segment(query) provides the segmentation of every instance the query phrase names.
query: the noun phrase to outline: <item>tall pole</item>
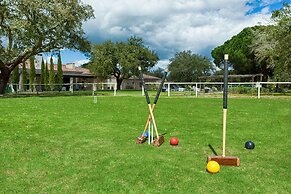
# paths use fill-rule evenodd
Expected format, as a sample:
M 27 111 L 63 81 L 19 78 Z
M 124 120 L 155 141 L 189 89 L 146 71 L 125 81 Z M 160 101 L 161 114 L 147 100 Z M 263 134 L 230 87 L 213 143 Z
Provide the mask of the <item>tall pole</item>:
M 228 87 L 228 54 L 225 54 L 224 57 L 224 80 L 223 97 L 223 151 L 222 156 L 225 157 L 226 138 L 226 125 L 227 109 L 227 103 Z

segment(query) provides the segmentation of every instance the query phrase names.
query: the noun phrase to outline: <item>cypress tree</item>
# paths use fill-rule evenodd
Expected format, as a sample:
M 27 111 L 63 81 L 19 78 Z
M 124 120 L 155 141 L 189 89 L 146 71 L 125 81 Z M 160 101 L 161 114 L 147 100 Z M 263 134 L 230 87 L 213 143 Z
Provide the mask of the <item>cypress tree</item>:
M 30 90 L 33 91 L 35 90 L 35 79 L 36 75 L 35 68 L 35 64 L 34 59 L 35 59 L 34 57 L 30 57 L 29 62 L 30 60 L 30 69 L 29 78 Z
M 54 68 L 53 59 L 51 56 L 50 61 L 50 67 L 49 76 L 49 80 L 50 90 L 52 90 L 53 92 L 55 85 L 54 87 L 55 83 L 55 75 Z
M 12 76 L 12 82 L 14 90 L 17 90 L 17 86 L 19 83 L 19 66 L 17 65 L 13 71 Z
M 45 88 L 45 64 L 43 59 L 42 57 L 41 65 L 41 69 L 40 82 L 42 90 L 46 89 Z
M 62 65 L 60 52 L 60 50 L 58 54 L 58 58 L 57 73 L 57 80 L 56 82 L 58 85 L 59 92 L 62 88 L 63 82 L 63 76 Z
M 26 62 L 21 63 L 23 64 L 22 67 L 22 80 L 23 90 L 26 91 L 27 89 L 27 84 L 26 86 L 27 82 L 27 73 L 26 66 Z
M 49 75 L 48 64 L 46 61 L 45 66 L 45 73 L 43 74 L 45 74 L 44 78 L 45 90 L 48 91 L 49 89 L 49 84 L 48 86 L 49 80 Z

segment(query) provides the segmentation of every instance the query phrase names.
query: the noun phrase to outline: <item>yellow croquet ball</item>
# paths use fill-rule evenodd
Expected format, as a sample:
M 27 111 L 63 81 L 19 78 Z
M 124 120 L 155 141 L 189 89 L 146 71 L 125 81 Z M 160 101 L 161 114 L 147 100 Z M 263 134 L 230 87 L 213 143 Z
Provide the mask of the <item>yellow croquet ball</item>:
M 209 161 L 207 164 L 207 171 L 211 173 L 218 173 L 220 169 L 220 165 L 215 161 Z

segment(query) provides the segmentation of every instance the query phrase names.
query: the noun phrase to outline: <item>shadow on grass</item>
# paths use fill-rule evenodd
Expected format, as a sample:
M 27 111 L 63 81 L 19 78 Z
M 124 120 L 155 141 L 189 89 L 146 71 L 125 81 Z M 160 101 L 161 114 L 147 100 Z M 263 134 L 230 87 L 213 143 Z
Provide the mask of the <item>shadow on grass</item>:
M 218 156 L 217 152 L 215 151 L 211 144 L 208 144 L 209 147 L 215 156 Z

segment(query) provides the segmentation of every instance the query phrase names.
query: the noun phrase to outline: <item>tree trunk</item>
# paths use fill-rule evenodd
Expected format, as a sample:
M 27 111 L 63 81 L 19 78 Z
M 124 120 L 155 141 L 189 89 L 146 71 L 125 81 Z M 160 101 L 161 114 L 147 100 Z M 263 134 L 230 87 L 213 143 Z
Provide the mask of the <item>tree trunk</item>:
M 5 90 L 10 77 L 11 71 L 8 69 L 10 68 L 4 67 L 2 69 L 1 67 L 0 78 L 0 94 L 5 94 Z
M 119 78 L 116 77 L 117 86 L 117 90 L 121 90 L 121 86 L 123 79 Z

